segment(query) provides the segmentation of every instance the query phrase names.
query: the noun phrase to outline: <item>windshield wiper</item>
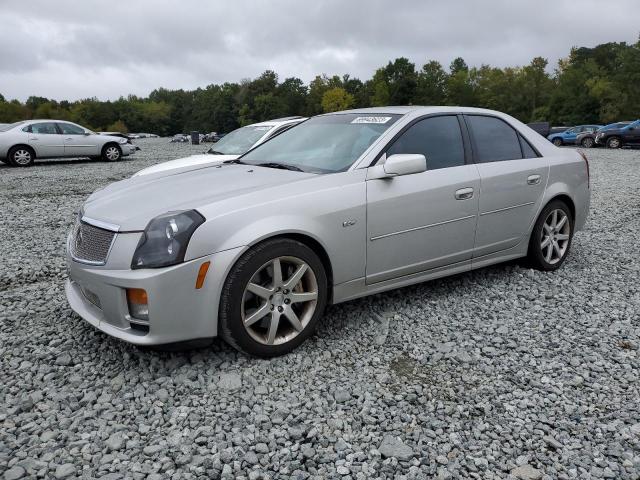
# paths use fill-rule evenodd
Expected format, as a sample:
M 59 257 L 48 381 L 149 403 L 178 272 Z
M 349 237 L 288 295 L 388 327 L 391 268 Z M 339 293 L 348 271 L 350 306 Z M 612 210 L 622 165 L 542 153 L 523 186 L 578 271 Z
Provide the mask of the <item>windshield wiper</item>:
M 305 171 L 296 166 L 292 165 L 274 162 L 268 162 L 264 163 L 259 163 L 254 165 L 264 167 L 271 168 L 275 168 L 288 170 L 300 172 L 304 172 Z
M 231 159 L 233 160 L 227 160 L 222 162 L 225 164 L 235 164 L 250 165 L 246 163 L 239 159 Z
M 209 154 L 220 155 L 224 155 L 223 153 L 215 150 L 214 150 L 211 149 L 206 152 Z

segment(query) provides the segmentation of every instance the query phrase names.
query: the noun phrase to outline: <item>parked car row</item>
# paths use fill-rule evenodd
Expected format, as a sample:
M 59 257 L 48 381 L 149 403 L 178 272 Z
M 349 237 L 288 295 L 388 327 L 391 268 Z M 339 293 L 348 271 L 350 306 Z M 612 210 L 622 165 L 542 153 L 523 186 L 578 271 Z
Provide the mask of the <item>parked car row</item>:
M 614 149 L 626 146 L 640 146 L 640 119 L 633 122 L 617 122 L 603 126 L 595 125 L 583 125 L 569 128 L 561 132 L 554 132 L 547 137 L 555 146 L 570 145 L 575 145 L 587 148 L 591 148 L 601 146 Z
M 28 120 L 5 125 L 0 128 L 0 161 L 12 166 L 23 167 L 31 166 L 37 158 L 47 159 L 52 158 L 77 157 L 86 157 L 108 161 L 116 161 L 135 152 L 137 147 L 128 139 L 110 134 L 98 134 L 86 128 L 71 122 L 54 120 Z
M 136 345 L 155 345 L 221 336 L 236 349 L 265 358 L 289 352 L 310 336 L 328 305 L 525 256 L 533 267 L 547 271 L 558 269 L 567 258 L 574 233 L 584 227 L 590 203 L 589 165 L 582 151 L 559 149 L 516 119 L 499 112 L 477 108 L 409 106 L 362 109 L 253 125 L 232 132 L 213 146 L 208 155 L 167 162 L 94 192 L 82 206 L 68 239 L 66 295 L 71 308 L 98 330 Z

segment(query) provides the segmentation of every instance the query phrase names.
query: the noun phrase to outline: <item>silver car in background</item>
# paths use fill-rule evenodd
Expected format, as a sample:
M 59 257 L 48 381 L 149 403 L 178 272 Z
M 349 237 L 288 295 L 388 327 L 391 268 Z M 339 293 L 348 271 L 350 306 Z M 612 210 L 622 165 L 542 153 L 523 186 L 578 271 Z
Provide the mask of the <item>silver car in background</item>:
M 90 130 L 71 122 L 55 120 L 27 120 L 0 127 L 0 159 L 11 166 L 26 167 L 33 165 L 36 158 L 88 157 L 108 161 L 117 161 L 123 157 L 134 153 L 137 149 L 125 138 L 118 138 L 113 136 L 96 134 Z
M 538 270 L 557 270 L 567 258 L 574 233 L 584 227 L 590 204 L 588 161 L 579 151 L 558 148 L 509 115 L 489 110 L 457 107 L 383 107 L 316 116 L 230 162 L 205 168 L 194 167 L 122 180 L 92 194 L 83 205 L 68 240 L 69 278 L 65 288 L 70 306 L 93 326 L 115 337 L 139 345 L 162 344 L 220 336 L 231 345 L 250 354 L 266 357 L 287 353 L 311 335 L 327 304 L 336 303 L 521 257 Z
M 286 130 L 304 121 L 305 117 L 294 116 L 276 119 L 249 125 L 236 129 L 223 137 L 217 142 L 204 154 L 195 155 L 165 162 L 138 171 L 134 176 L 147 175 L 187 167 L 212 165 L 235 159 L 255 147 L 263 143 Z

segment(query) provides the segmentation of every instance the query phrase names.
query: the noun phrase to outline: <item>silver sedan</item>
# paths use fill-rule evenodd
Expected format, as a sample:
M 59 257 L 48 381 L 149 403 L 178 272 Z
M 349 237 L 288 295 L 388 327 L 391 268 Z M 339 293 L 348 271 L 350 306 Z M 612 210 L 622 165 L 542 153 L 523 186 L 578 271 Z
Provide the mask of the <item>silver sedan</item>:
M 52 120 L 29 120 L 6 125 L 0 126 L 0 160 L 12 166 L 23 167 L 32 166 L 36 158 L 88 157 L 93 158 L 100 158 L 106 161 L 115 161 L 136 151 L 136 147 L 125 138 L 97 134 L 81 126 L 71 122 Z
M 122 180 L 92 194 L 83 206 L 68 239 L 69 278 L 65 287 L 70 306 L 92 325 L 110 335 L 138 345 L 163 344 L 220 336 L 237 349 L 255 355 L 267 357 L 289 352 L 312 334 L 328 303 L 336 303 L 525 256 L 530 265 L 546 272 L 560 267 L 568 256 L 573 235 L 585 225 L 590 202 L 589 173 L 587 158 L 575 150 L 557 148 L 515 118 L 492 110 L 452 107 L 389 107 L 348 111 L 314 117 L 230 162 L 208 167 L 193 166 Z

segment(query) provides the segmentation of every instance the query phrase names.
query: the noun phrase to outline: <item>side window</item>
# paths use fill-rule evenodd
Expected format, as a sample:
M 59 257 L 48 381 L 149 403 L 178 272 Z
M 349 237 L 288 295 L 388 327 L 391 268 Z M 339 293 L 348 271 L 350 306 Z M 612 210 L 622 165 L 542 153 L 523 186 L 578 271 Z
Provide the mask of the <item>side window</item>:
M 466 117 L 472 133 L 475 145 L 476 160 L 481 163 L 519 159 L 523 158 L 519 140 L 515 129 L 499 118 L 487 116 L 470 115 Z
M 55 123 L 51 122 L 45 123 L 37 123 L 31 125 L 31 132 L 35 134 L 58 134 L 57 128 Z
M 26 126 L 21 129 L 23 132 L 32 133 L 32 130 L 31 125 L 27 125 L 29 126 Z
M 538 154 L 529 143 L 523 136 L 519 135 L 520 142 L 522 148 L 523 158 L 536 158 L 540 156 Z
M 58 123 L 58 125 L 64 134 L 69 135 L 84 135 L 85 131 L 85 130 L 75 125 L 66 123 Z
M 460 166 L 465 164 L 464 146 L 460 127 L 457 117 L 452 115 L 427 118 L 419 121 L 410 127 L 397 139 L 387 151 L 387 156 L 395 154 L 422 154 L 426 157 L 428 170 Z

